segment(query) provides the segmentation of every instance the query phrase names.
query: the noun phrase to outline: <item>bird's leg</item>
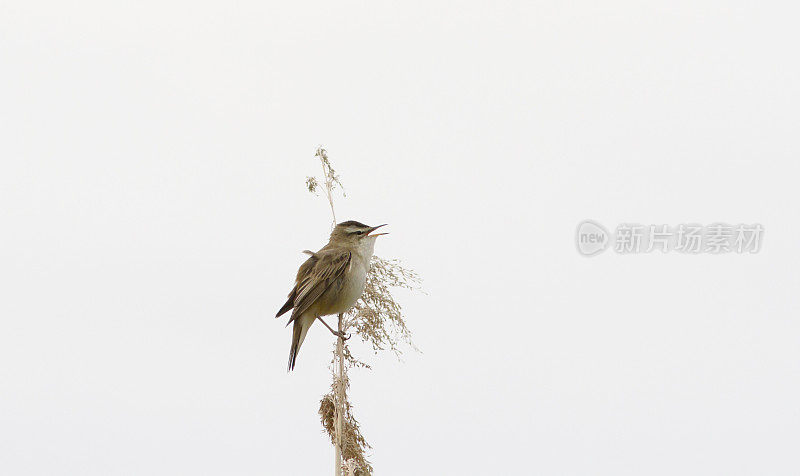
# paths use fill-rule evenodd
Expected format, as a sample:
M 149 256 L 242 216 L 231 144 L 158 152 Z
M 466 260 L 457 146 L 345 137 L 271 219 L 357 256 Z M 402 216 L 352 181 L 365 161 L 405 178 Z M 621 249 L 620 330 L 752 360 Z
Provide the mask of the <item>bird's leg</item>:
M 317 319 L 321 321 L 330 332 L 334 335 L 346 341 L 347 340 L 352 336 L 348 334 L 345 337 L 345 333 L 337 331 L 333 329 L 319 316 L 317 316 Z

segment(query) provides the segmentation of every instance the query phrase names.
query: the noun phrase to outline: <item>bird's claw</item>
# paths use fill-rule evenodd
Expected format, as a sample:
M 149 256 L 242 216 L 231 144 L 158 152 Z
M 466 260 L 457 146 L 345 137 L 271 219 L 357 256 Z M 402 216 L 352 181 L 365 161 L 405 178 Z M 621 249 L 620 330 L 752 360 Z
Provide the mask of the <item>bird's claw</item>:
M 351 338 L 351 334 L 346 334 L 346 337 L 344 332 L 336 332 L 335 335 L 345 341 L 349 340 Z

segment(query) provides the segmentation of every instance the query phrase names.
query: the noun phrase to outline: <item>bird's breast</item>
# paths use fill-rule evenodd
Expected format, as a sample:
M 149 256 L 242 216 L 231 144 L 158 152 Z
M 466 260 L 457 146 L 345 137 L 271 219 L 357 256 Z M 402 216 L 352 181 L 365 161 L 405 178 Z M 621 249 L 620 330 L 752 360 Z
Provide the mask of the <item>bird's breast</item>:
M 344 312 L 354 305 L 363 292 L 365 288 L 367 272 L 362 266 L 357 266 L 356 263 L 352 263 L 351 267 L 347 270 L 345 279 L 342 288 L 339 302 L 343 305 L 335 313 Z

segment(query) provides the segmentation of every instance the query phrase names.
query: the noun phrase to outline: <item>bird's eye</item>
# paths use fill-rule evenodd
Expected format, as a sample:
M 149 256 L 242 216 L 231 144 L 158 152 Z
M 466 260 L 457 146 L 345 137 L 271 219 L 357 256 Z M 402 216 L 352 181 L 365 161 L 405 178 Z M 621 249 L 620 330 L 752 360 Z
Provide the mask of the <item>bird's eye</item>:
M 360 235 L 361 235 L 365 232 L 361 231 L 356 231 L 355 234 Z

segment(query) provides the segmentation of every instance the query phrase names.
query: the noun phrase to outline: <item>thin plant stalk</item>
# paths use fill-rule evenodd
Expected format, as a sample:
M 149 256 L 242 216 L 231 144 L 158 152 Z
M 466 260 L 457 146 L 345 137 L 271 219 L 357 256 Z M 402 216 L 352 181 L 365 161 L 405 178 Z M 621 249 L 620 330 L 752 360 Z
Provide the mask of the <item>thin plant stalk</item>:
M 345 399 L 344 392 L 344 358 L 343 353 L 344 341 L 341 335 L 343 335 L 343 315 L 341 312 L 338 316 L 338 330 L 340 335 L 337 339 L 335 358 L 338 362 L 338 381 L 335 387 L 335 429 L 336 433 L 335 438 L 335 476 L 342 476 L 342 471 L 343 415 L 344 412 L 343 408 Z M 335 177 L 328 162 L 326 152 L 321 148 L 316 152 L 320 158 L 323 175 L 325 182 L 325 191 L 329 204 L 332 215 L 332 230 L 337 224 L 332 194 Z
M 344 335 L 351 328 L 364 342 L 372 345 L 374 351 L 390 350 L 399 357 L 400 351 L 398 344 L 403 340 L 416 350 L 410 339 L 410 332 L 406 326 L 400 306 L 392 295 L 391 289 L 418 289 L 419 277 L 411 270 L 405 268 L 396 260 L 386 260 L 373 255 L 364 293 L 350 311 L 338 315 L 337 327 L 340 335 Z M 332 364 L 333 382 L 331 392 L 321 398 L 319 412 L 322 424 L 335 449 L 335 476 L 342 476 L 345 471 L 351 476 L 372 475 L 373 469 L 364 453 L 371 447 L 361 434 L 359 422 L 354 418 L 347 394 L 349 383 L 347 371 L 350 366 L 370 368 L 368 364 L 354 357 L 342 337 L 337 337 Z M 325 193 L 332 215 L 332 229 L 337 224 L 332 193 L 336 186 L 343 187 L 327 156 L 325 149 L 318 147 L 315 156 L 320 160 L 324 179 L 318 180 L 314 177 L 307 177 L 306 186 L 312 194 L 324 181 Z

